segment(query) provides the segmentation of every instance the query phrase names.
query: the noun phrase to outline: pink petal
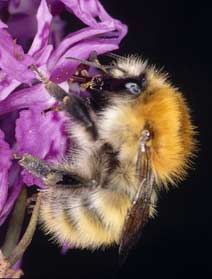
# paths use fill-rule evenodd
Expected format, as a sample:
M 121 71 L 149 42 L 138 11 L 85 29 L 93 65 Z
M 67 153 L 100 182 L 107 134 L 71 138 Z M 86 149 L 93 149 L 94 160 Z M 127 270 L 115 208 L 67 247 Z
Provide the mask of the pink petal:
M 3 29 L 0 29 L 0 66 L 2 70 L 10 76 L 10 78 L 15 79 L 21 82 L 28 83 L 32 82 L 31 81 L 35 76 L 32 70 L 28 69 L 29 66 L 34 63 L 33 59 L 29 56 L 25 54 L 24 53 L 22 47 L 15 42 L 7 31 Z
M 0 115 L 17 110 L 30 107 L 36 107 L 40 110 L 39 111 L 47 109 L 52 106 L 55 102 L 55 99 L 49 95 L 45 88 L 44 88 L 43 84 L 38 84 L 31 87 L 17 91 L 12 94 L 0 103 Z
M 68 137 L 65 131 L 66 122 L 70 121 L 68 117 L 64 115 L 64 112 L 57 112 L 51 111 L 44 113 L 32 110 L 24 110 L 20 112 L 20 116 L 16 123 L 16 136 L 17 144 L 16 149 L 18 153 L 29 153 L 38 157 L 42 159 L 50 160 L 56 160 L 63 157 L 66 153 L 68 149 Z M 25 169 L 22 173 L 23 178 L 25 183 L 29 185 L 35 184 L 41 186 L 41 181 L 36 178 L 36 181 Z
M 4 22 L 0 20 L 0 28 L 7 28 L 7 26 Z
M 37 8 L 39 4 L 40 0 L 35 0 L 31 1 L 27 0 L 10 0 L 9 3 L 9 7 L 8 9 L 10 14 L 33 14 L 33 13 Z
M 57 48 L 52 54 L 48 62 L 48 70 L 51 71 L 55 66 L 55 65 L 59 59 L 64 53 L 65 52 L 72 47 L 77 43 L 80 43 L 80 41 L 84 41 L 87 39 L 93 38 L 95 36 L 102 35 L 113 30 L 113 26 L 112 28 L 103 26 L 100 25 L 100 26 L 96 28 L 88 27 L 81 29 L 80 31 L 74 32 L 70 34 L 65 38 L 62 41 Z
M 0 225 L 2 225 L 8 216 L 13 207 L 14 204 L 16 200 L 19 195 L 23 184 L 22 179 L 17 177 L 17 178 L 15 183 L 11 189 L 9 197 L 6 202 L 4 207 L 0 215 Z
M 21 15 L 17 14 L 9 18 L 8 22 L 7 20 L 8 28 L 8 29 L 10 33 L 14 38 L 18 38 L 18 40 L 19 42 L 24 40 L 33 38 L 35 34 L 37 29 L 37 25 L 35 16 L 34 15 L 30 15 L 24 14 L 20 16 Z
M 34 60 L 35 59 L 37 67 L 38 66 L 42 66 L 40 65 L 46 64 L 52 52 L 53 48 L 53 46 L 52 45 L 48 45 L 44 47 L 40 50 L 36 52 L 33 56 Z
M 67 0 L 61 0 L 68 8 L 72 10 L 75 15 L 82 21 L 86 24 L 90 26 L 96 26 L 97 22 L 96 17 L 100 17 L 98 18 L 102 21 L 113 20 L 107 13 L 102 6 L 98 0 L 86 0 L 88 1 L 80 0 L 71 0 L 73 1 Z
M 0 170 L 0 214 L 5 204 L 6 198 L 7 200 L 8 190 L 8 171 L 7 169 L 4 169 Z
M 50 37 L 50 42 L 54 47 L 55 48 L 59 45 L 62 40 L 64 36 L 64 28 L 66 24 L 65 23 L 59 16 L 54 16 L 51 24 Z
M 127 26 L 123 24 L 118 20 L 112 18 L 105 10 L 101 4 L 98 0 L 86 0 L 88 1 L 80 0 L 72 0 L 74 1 L 66 0 L 60 0 L 69 8 L 70 8 L 77 17 L 86 24 L 93 27 L 97 27 L 99 25 L 99 21 L 104 23 L 106 25 L 104 26 L 109 26 L 114 25 L 114 29 L 118 30 L 120 40 L 126 35 L 127 31 Z
M 1 129 L 0 132 L 0 159 L 1 157 L 0 166 L 0 213 L 1 213 L 8 195 L 8 171 L 11 166 L 12 154 L 12 153 L 9 146 L 4 139 L 4 134 Z
M 15 142 L 15 123 L 17 116 L 17 112 L 13 112 L 5 115 L 1 117 L 0 118 L 0 126 L 2 131 L 4 132 L 5 136 L 5 141 L 11 146 L 13 146 Z
M 33 176 L 23 169 L 15 161 L 11 166 L 11 151 L 7 142 L 11 144 L 16 152 L 23 153 L 27 152 L 49 161 L 55 161 L 66 155 L 70 143 L 68 135 L 65 131 L 65 127 L 70 119 L 62 112 L 50 111 L 46 113 L 42 112 L 55 104 L 55 99 L 49 95 L 42 84 L 38 84 L 19 90 L 15 89 L 24 82 L 30 84 L 35 75 L 29 66 L 34 63 L 44 68 L 47 76 L 59 83 L 67 80 L 72 74 L 78 63 L 65 58 L 71 56 L 86 59 L 92 50 L 96 50 L 98 54 L 117 49 L 120 42 L 127 32 L 127 27 L 119 21 L 111 17 L 104 9 L 98 0 L 37 0 L 33 1 L 23 0 L 8 0 L 10 19 L 8 23 L 9 32 L 23 42 L 34 37 L 29 53 L 25 54 L 21 46 L 16 43 L 8 32 L 7 25 L 0 20 L 0 115 L 3 115 L 0 125 L 7 136 L 5 141 L 4 132 L 0 132 L 0 156 L 8 159 L 0 161 L 0 205 L 0 225 L 4 222 L 11 210 L 19 194 L 23 184 L 44 186 L 41 180 Z M 59 15 L 65 5 L 75 15 L 88 26 L 77 32 L 71 33 L 63 40 L 63 33 L 64 25 L 58 16 L 53 19 L 53 15 Z M 37 23 L 37 34 L 35 27 L 35 14 Z M 10 126 L 5 128 L 8 121 Z M 57 49 L 53 50 L 56 45 Z
M 5 71 L 0 70 L 0 101 L 4 100 L 19 84 L 20 86 L 20 82 L 16 80 L 10 78 L 9 75 L 4 72 Z
M 58 0 L 48 0 L 48 6 L 50 7 L 51 13 L 54 16 L 60 15 L 62 13 L 65 8 L 64 9 L 64 4 L 62 3 Z
M 87 41 L 76 45 L 69 50 L 60 58 L 51 74 L 50 79 L 58 83 L 60 83 L 66 80 L 72 76 L 73 72 L 76 68 L 76 66 L 80 63 L 66 59 L 68 57 L 75 57 L 83 59 L 87 59 L 90 53 L 95 49 L 95 51 L 99 54 L 100 54 L 117 49 L 119 47 L 115 44 L 105 43 L 100 43 L 99 40 L 95 39 L 92 41 Z
M 41 0 L 41 2 L 37 12 L 37 17 L 36 15 L 37 21 L 37 34 L 36 34 L 32 44 L 29 51 L 28 52 L 29 55 L 33 55 L 37 52 L 46 47 L 48 43 L 49 34 L 50 30 L 50 25 L 52 20 L 52 16 L 49 11 L 47 4 L 45 0 Z

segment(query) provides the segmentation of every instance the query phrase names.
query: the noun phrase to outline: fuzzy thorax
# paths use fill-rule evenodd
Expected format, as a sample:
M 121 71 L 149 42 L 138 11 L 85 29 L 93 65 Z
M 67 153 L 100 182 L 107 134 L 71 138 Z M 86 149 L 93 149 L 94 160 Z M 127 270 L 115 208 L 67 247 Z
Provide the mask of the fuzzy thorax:
M 136 156 L 138 152 L 142 131 L 148 128 L 151 134 L 151 139 L 148 144 L 150 148 L 151 164 L 155 177 L 157 186 L 163 185 L 167 186 L 168 183 L 175 183 L 179 180 L 183 179 L 190 164 L 190 160 L 195 150 L 194 128 L 192 124 L 189 109 L 182 94 L 168 82 L 163 74 L 159 73 L 153 68 L 146 68 L 146 63 L 142 63 L 139 59 L 130 57 L 128 59 L 118 61 L 117 65 L 120 69 L 124 69 L 125 73 L 121 72 L 120 70 L 116 70 L 113 74 L 119 76 L 128 74 L 130 76 L 142 74 L 142 71 L 146 72 L 147 78 L 145 90 L 137 98 L 122 98 L 122 96 L 114 96 L 114 104 L 106 109 L 101 115 L 99 122 L 99 128 L 101 136 L 106 141 L 110 142 L 119 153 L 119 160 L 123 162 L 135 162 Z

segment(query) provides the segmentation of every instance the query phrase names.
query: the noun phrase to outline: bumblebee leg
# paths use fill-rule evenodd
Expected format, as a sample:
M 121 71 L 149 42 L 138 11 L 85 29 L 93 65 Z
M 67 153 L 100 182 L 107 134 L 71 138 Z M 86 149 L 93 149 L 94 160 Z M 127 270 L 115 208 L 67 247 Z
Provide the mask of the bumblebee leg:
M 27 204 L 26 209 L 27 207 L 27 213 L 31 215 L 36 203 L 37 197 L 37 193 L 34 193 L 31 197 L 27 198 Z
M 67 96 L 63 98 L 63 103 L 65 110 L 69 112 L 71 116 L 72 116 L 79 122 L 83 124 L 83 125 L 86 129 L 92 136 L 95 141 L 98 137 L 97 130 L 95 125 L 93 121 L 90 116 L 88 108 L 80 97 L 76 96 Z
M 40 178 L 45 182 L 50 182 L 50 180 L 55 181 L 55 183 L 60 180 L 62 179 L 62 178 L 61 174 L 52 169 L 52 167 L 46 162 L 45 161 L 33 156 L 30 154 L 24 154 L 20 157 L 19 164 L 22 166 L 26 169 L 31 173 L 36 176 Z
M 36 157 L 30 154 L 23 154 L 19 160 L 19 164 L 29 171 L 31 173 L 37 177 L 41 178 L 44 182 L 45 184 L 50 185 L 65 185 L 73 187 L 79 187 L 96 186 L 96 183 L 97 184 L 95 180 L 91 180 L 89 181 L 80 176 L 70 172 L 61 170 L 58 170 L 51 165 L 47 162 Z
M 90 55 L 89 53 L 88 61 L 96 63 L 98 65 L 102 66 L 98 58 L 98 55 L 96 51 L 91 51 Z
M 42 74 L 37 68 L 37 67 L 33 65 L 32 67 L 37 73 L 43 82 L 45 86 L 45 87 L 49 93 L 51 95 L 63 104 L 62 108 L 68 112 L 73 118 L 84 126 L 93 137 L 95 140 L 97 137 L 97 131 L 94 123 L 90 115 L 89 109 L 85 103 L 83 99 L 78 96 L 72 95 L 70 96 L 65 90 L 55 83 L 49 80 L 45 77 Z

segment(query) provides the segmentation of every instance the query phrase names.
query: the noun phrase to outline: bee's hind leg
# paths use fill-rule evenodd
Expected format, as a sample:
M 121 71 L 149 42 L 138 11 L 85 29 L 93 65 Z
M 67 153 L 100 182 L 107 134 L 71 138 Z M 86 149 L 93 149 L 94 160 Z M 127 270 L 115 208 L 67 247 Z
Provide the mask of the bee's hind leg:
M 31 215 L 36 204 L 37 198 L 37 193 L 34 193 L 32 196 L 27 198 L 27 213 Z
M 18 162 L 20 165 L 26 169 L 31 173 L 37 177 L 41 178 L 42 180 L 48 184 L 52 181 L 55 181 L 56 184 L 62 178 L 61 174 L 57 172 L 54 170 L 53 169 L 49 163 L 34 156 L 26 153 L 26 154 L 21 155 L 19 158 L 15 157 L 18 159 L 20 159 Z
M 56 185 L 60 186 L 64 185 L 74 187 L 83 187 L 92 186 L 92 187 L 96 185 L 96 181 L 92 180 L 88 180 L 74 173 L 63 170 L 59 170 L 57 169 L 52 165 L 47 162 L 36 157 L 30 154 L 24 154 L 18 158 L 16 155 L 16 159 L 20 159 L 19 164 L 26 169 L 31 173 L 37 177 L 41 178 L 46 185 Z

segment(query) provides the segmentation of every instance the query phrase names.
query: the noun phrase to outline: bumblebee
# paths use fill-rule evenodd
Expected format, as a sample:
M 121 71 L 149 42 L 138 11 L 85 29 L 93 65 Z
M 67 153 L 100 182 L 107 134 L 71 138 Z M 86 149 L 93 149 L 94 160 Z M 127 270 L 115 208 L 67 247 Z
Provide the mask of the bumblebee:
M 72 77 L 72 81 L 77 82 L 90 92 L 89 102 L 75 95 L 70 95 L 56 84 L 46 78 L 34 67 L 48 92 L 60 102 L 62 107 L 72 119 L 72 125 L 70 131 L 70 136 L 76 143 L 69 156 L 62 161 L 52 164 L 35 157 L 30 154 L 24 154 L 19 162 L 22 166 L 36 176 L 42 178 L 47 188 L 41 191 L 40 221 L 45 232 L 51 235 L 61 245 L 65 243 L 80 248 L 94 249 L 118 244 L 120 255 L 127 254 L 141 234 L 143 228 L 149 217 L 153 217 L 156 211 L 157 193 L 164 188 L 168 189 L 170 185 L 175 184 L 184 178 L 195 150 L 195 134 L 191 119 L 190 112 L 182 93 L 169 82 L 164 74 L 158 71 L 136 56 L 122 57 L 112 54 L 113 62 L 110 66 L 101 66 L 96 58 L 89 61 L 76 60 L 82 65 L 99 68 L 100 74 L 90 76 L 85 68 Z

